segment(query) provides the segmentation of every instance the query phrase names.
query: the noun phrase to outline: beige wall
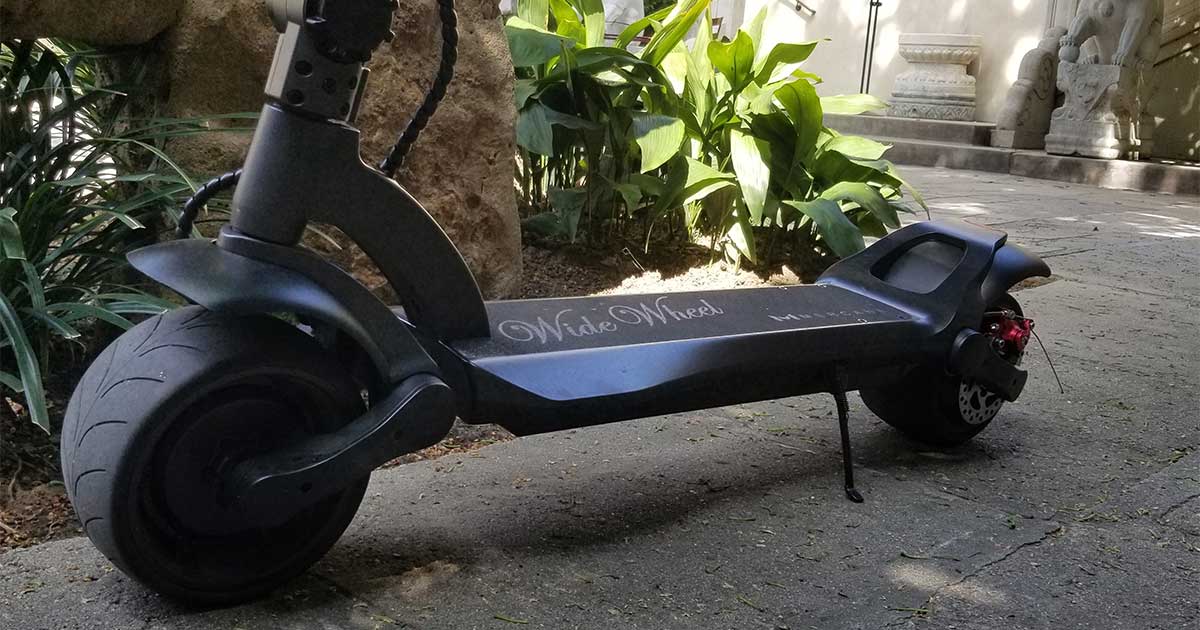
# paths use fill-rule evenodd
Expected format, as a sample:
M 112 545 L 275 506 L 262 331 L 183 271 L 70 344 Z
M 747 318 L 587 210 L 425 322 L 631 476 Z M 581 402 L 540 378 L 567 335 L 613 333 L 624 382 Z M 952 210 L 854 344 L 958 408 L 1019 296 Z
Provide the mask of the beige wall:
M 1022 56 L 1035 46 L 1050 24 L 1068 26 L 1080 0 L 882 0 L 870 93 L 887 101 L 897 75 L 906 70 L 909 64 L 898 54 L 898 38 L 903 32 L 923 32 L 977 34 L 985 39 L 980 58 L 968 70 L 977 80 L 977 121 L 994 122 L 1003 106 L 1007 91 L 1016 78 Z M 714 0 L 714 12 L 733 26 L 751 20 L 764 6 L 768 12 L 765 37 L 769 43 L 825 38 L 805 67 L 826 80 L 817 90 L 824 95 L 859 92 L 868 11 L 867 0 L 803 0 L 817 12 L 813 15 L 796 11 L 794 0 Z M 1162 51 L 1156 68 L 1158 91 L 1149 108 L 1161 121 L 1154 156 L 1200 162 L 1200 0 L 1164 0 L 1165 20 Z
M 977 79 L 977 120 L 993 122 L 1002 107 L 1007 90 L 1016 78 L 1021 57 L 1036 44 L 1048 26 L 1048 15 L 1053 5 L 1068 4 L 1070 0 L 884 0 L 880 12 L 870 93 L 886 100 L 890 95 L 896 76 L 907 68 L 907 63 L 898 53 L 898 36 L 904 32 L 939 32 L 983 35 L 985 43 L 980 58 L 969 70 Z M 789 0 L 745 0 L 744 17 L 748 22 L 764 6 L 768 9 L 767 37 L 775 42 L 825 38 L 833 40 L 821 43 L 805 69 L 822 76 L 826 82 L 817 89 L 823 94 L 856 93 L 859 89 L 867 16 L 867 0 L 805 0 L 817 13 L 811 16 L 797 12 Z M 1058 5 L 1059 12 L 1070 10 Z
M 1160 122 L 1156 135 L 1154 156 L 1200 162 L 1200 0 L 1166 0 L 1163 45 L 1156 68 L 1158 90 L 1149 105 L 1149 110 Z

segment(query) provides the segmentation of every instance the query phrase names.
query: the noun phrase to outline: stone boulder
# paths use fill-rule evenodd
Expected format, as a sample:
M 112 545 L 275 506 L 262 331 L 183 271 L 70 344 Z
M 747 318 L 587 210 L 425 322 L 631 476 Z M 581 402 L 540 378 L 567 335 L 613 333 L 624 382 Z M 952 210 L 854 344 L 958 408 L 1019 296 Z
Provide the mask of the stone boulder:
M 99 45 L 121 45 L 145 43 L 166 30 L 175 23 L 186 0 L 3 0 L 0 4 L 0 36 L 6 39 L 24 39 L 52 36 Z
M 487 297 L 509 296 L 519 285 L 521 258 L 519 220 L 512 186 L 515 109 L 512 102 L 513 72 L 497 4 L 491 0 L 461 0 L 457 3 L 460 39 L 456 75 L 445 99 L 397 177 L 440 223 L 463 254 Z M 161 62 L 157 109 L 171 116 L 188 117 L 259 110 L 276 40 L 263 0 L 178 0 L 171 2 L 84 0 L 4 0 L 3 36 L 59 36 L 97 44 L 142 44 L 154 39 L 151 49 Z M 420 102 L 436 71 L 440 46 L 440 26 L 434 1 L 401 0 L 394 29 L 399 36 L 371 59 L 372 74 L 357 124 L 363 131 L 363 153 L 369 164 L 382 160 Z M 249 134 L 210 134 L 176 142 L 169 150 L 185 165 L 200 174 L 218 173 L 241 164 Z M 330 254 L 375 289 L 384 282 L 362 252 L 349 248 Z M 77 15 L 90 15 L 90 24 L 76 20 Z

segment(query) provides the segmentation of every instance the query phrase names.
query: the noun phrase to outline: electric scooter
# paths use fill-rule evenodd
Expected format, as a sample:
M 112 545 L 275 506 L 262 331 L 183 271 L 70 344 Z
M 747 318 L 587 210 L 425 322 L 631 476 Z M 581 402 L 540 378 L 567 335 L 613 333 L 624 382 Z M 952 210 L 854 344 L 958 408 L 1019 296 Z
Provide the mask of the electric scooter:
M 69 403 L 62 434 L 62 463 L 68 494 L 92 543 L 124 572 L 163 594 L 190 602 L 228 604 L 261 596 L 304 571 L 332 546 L 352 520 L 373 470 L 394 458 L 433 445 L 447 435 L 456 417 L 468 423 L 494 422 L 521 436 L 729 404 L 822 392 L 834 395 L 839 419 L 846 496 L 863 501 L 853 482 L 846 393 L 858 389 L 869 409 L 917 440 L 944 446 L 959 444 L 988 426 L 1004 402 L 1018 399 L 1028 375 L 1018 367 L 1033 325 L 1007 291 L 1022 279 L 1051 273 L 1046 264 L 994 231 L 956 222 L 924 222 L 904 227 L 829 268 L 813 285 L 683 293 L 486 302 L 458 251 L 419 203 L 390 177 L 444 94 L 455 61 L 456 23 L 452 0 L 440 0 L 444 51 L 437 81 L 388 160 L 375 169 L 361 161 L 355 116 L 368 76 L 365 64 L 379 44 L 390 39 L 394 0 L 267 0 L 280 37 L 266 92 L 267 100 L 243 169 L 210 182 L 186 205 L 179 232 L 188 236 L 197 209 L 218 190 L 237 184 L 231 221 L 215 239 L 186 238 L 146 247 L 128 257 L 135 268 L 193 304 L 144 321 L 118 338 L 91 364 Z M 299 245 L 310 220 L 333 224 L 356 242 L 381 269 L 402 304 L 391 308 L 344 271 Z

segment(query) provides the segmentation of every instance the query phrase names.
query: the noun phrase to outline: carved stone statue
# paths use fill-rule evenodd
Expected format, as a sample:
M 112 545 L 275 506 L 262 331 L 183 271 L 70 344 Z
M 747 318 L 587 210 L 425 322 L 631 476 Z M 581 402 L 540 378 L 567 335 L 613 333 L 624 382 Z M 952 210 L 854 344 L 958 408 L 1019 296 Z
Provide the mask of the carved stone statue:
M 1050 127 L 1051 115 L 1056 101 L 1059 40 L 1066 34 L 1066 28 L 1053 27 L 1048 29 L 1037 47 L 1025 54 L 1019 67 L 1018 78 L 1008 92 L 1005 103 L 998 117 L 996 128 L 992 133 L 992 146 L 1025 149 L 1039 149 L 1045 147 L 1045 137 Z
M 1153 66 L 1160 44 L 1163 16 L 1163 0 L 1084 0 L 1060 43 L 1057 86 L 1065 93 L 1065 104 L 1053 112 L 1050 133 L 1046 138 L 1046 150 L 1050 153 L 1108 158 L 1147 156 L 1152 148 L 1153 122 L 1144 110 L 1153 92 Z M 1090 44 L 1088 55 L 1081 55 L 1081 45 Z

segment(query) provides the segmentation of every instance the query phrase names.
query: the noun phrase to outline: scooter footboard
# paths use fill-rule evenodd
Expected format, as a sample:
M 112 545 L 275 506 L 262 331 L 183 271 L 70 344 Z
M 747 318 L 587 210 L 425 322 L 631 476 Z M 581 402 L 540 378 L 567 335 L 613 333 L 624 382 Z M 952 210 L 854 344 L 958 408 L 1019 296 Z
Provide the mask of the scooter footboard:
M 833 286 L 809 285 L 736 290 L 495 302 L 487 305 L 493 333 L 487 338 L 452 342 L 451 349 L 464 360 L 472 386 L 471 420 L 498 422 L 518 435 L 707 407 L 831 390 L 835 366 L 843 368 L 846 390 L 865 386 L 930 356 L 930 329 L 905 312 L 856 293 Z

